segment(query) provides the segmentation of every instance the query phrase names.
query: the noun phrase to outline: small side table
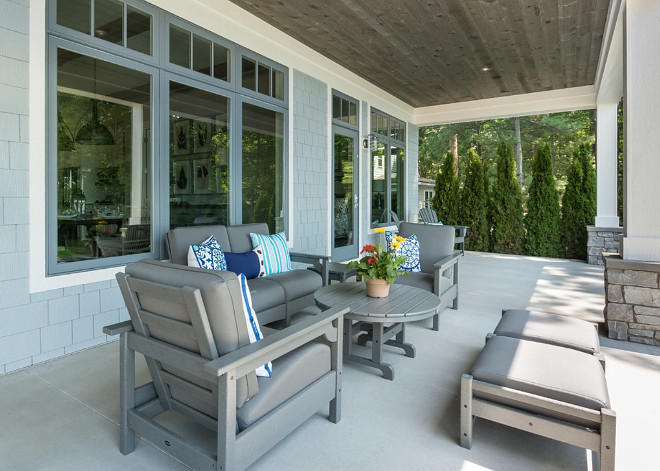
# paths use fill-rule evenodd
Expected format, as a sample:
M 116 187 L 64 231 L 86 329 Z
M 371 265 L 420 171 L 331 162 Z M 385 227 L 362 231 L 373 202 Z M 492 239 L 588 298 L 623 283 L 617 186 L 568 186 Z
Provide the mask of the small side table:
M 347 279 L 353 276 L 357 276 L 357 270 L 353 269 L 349 269 L 346 264 L 337 262 L 330 262 L 327 264 L 328 270 L 328 281 L 336 280 L 341 283 L 345 283 Z

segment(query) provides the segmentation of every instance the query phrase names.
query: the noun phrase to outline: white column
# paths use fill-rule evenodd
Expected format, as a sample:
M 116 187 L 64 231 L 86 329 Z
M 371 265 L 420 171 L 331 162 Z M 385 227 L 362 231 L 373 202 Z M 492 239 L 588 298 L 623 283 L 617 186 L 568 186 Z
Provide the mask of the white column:
M 660 132 L 658 116 L 660 112 L 660 90 L 657 79 L 660 69 L 660 0 L 627 0 L 625 8 L 624 51 L 624 134 L 625 138 L 624 167 L 624 225 L 625 235 L 622 240 L 622 256 L 627 260 L 660 261 Z
M 595 221 L 595 227 L 610 228 L 619 227 L 619 219 L 617 215 L 617 149 L 618 145 L 617 138 L 617 102 L 608 104 L 598 104 L 597 109 L 597 215 Z

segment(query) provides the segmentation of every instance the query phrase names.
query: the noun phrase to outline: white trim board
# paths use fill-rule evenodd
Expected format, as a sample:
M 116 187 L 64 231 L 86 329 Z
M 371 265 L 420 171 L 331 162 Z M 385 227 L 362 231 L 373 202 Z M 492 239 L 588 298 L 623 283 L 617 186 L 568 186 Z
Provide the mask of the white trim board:
M 596 96 L 594 86 L 587 86 L 517 95 L 426 107 L 415 109 L 412 124 L 424 126 L 521 116 L 595 108 L 596 104 Z

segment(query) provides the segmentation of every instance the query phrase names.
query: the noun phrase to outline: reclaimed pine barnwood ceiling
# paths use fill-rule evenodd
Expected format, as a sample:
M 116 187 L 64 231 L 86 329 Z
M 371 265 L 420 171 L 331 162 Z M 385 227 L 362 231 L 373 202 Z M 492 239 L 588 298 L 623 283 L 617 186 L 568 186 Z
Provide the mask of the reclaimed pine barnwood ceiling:
M 230 0 L 235 4 L 414 107 L 436 105 L 588 85 L 594 82 L 610 0 L 280 0 Z

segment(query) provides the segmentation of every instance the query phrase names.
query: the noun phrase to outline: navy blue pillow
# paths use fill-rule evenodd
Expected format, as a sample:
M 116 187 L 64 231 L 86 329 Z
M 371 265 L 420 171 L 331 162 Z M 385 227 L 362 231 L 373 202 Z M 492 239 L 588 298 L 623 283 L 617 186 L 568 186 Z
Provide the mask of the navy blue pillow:
M 260 273 L 260 262 L 257 254 L 254 250 L 243 253 L 238 253 L 224 252 L 228 270 L 238 274 L 244 274 L 247 279 L 257 278 Z

